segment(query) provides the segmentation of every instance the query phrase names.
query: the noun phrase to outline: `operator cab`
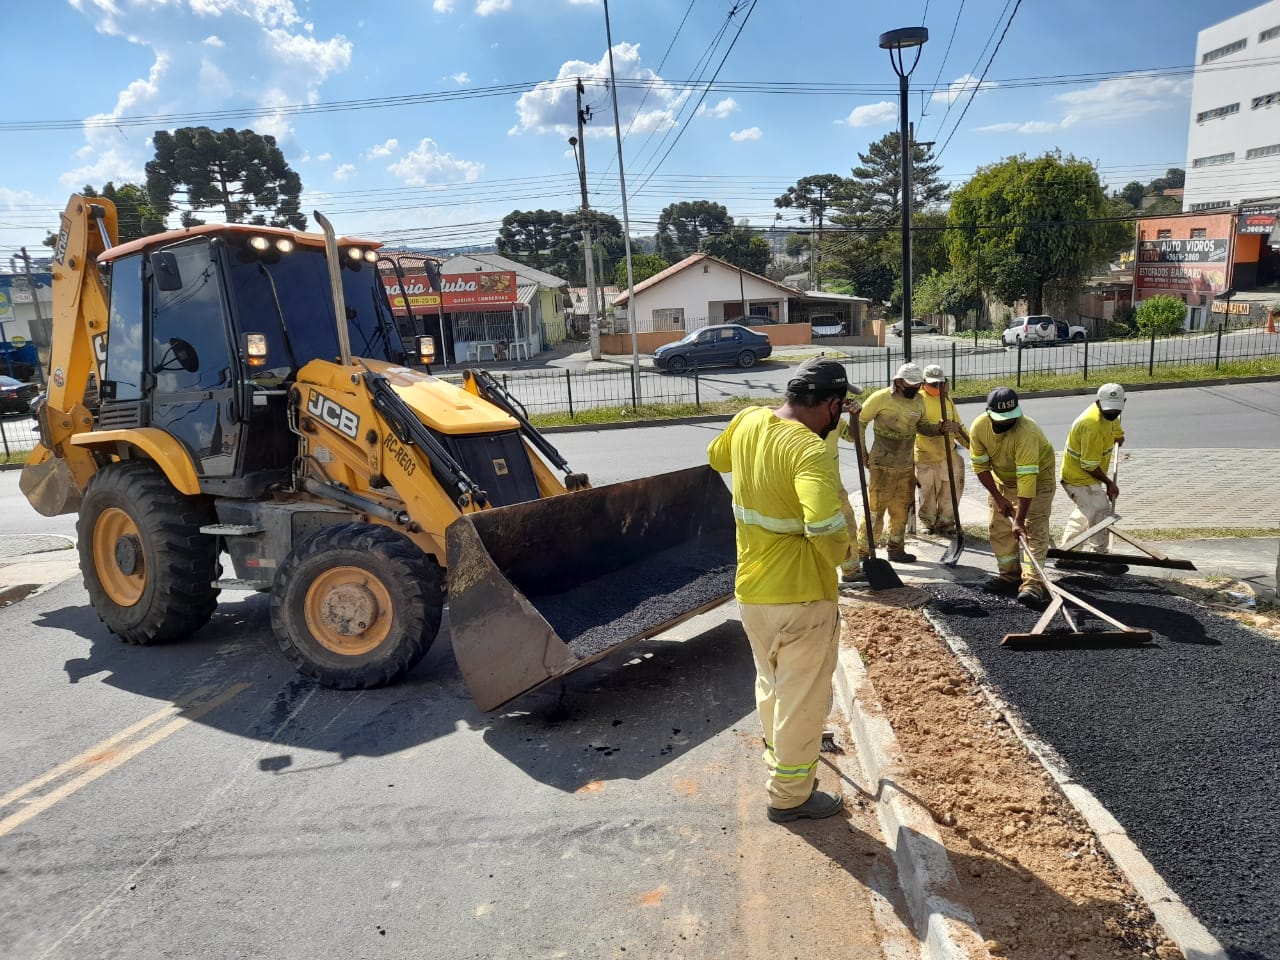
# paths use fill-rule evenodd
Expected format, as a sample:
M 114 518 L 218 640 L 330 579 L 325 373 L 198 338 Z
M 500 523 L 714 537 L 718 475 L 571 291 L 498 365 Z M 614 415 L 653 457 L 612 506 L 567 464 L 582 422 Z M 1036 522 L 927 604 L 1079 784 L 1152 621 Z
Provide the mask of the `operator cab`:
M 287 481 L 298 444 L 288 425 L 287 390 L 305 364 L 314 359 L 338 361 L 340 352 L 323 236 L 265 227 L 207 225 L 149 237 L 109 249 L 97 259 L 109 275 L 109 330 L 94 337 L 101 397 L 99 430 L 156 426 L 179 440 L 190 454 L 204 493 L 257 497 L 271 484 Z M 338 244 L 351 350 L 357 356 L 401 364 L 407 359 L 377 268 L 377 243 L 344 239 Z

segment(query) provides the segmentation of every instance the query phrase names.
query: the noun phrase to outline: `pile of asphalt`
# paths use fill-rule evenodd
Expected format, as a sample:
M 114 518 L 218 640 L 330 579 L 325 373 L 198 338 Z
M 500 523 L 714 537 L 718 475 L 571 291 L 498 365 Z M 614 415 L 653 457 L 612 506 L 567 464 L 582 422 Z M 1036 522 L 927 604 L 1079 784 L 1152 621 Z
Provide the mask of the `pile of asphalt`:
M 727 598 L 733 594 L 736 560 L 732 536 L 714 541 L 691 540 L 557 594 L 531 598 L 533 604 L 578 658 L 586 659 L 633 638 L 650 633 L 690 611 L 715 600 Z
M 1233 958 L 1280 958 L 1280 832 L 1277 828 L 1277 785 L 1280 781 L 1280 644 L 1142 579 L 1077 576 L 1060 581 L 1065 587 L 1129 626 L 1153 630 L 1155 644 L 1137 648 L 1014 650 L 999 646 L 1004 634 L 1029 631 L 1038 616 L 1014 603 L 950 585 L 936 589 L 931 614 L 966 641 L 1003 698 L 1023 716 L 1031 730 L 1066 761 L 1074 778 L 1094 793 L 1119 821 L 1152 864 Z M 1085 615 L 1085 629 L 1099 629 L 1099 622 Z

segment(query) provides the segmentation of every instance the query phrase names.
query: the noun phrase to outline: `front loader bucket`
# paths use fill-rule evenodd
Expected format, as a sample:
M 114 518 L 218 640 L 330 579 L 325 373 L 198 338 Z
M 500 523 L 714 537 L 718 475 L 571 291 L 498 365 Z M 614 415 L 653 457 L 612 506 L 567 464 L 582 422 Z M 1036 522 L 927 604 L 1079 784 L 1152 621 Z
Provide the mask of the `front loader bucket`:
M 492 710 L 545 682 L 592 663 L 631 642 L 653 636 L 732 597 L 735 571 L 735 530 L 730 495 L 720 475 L 704 466 L 464 515 L 446 533 L 450 628 L 455 656 L 473 700 L 483 710 Z

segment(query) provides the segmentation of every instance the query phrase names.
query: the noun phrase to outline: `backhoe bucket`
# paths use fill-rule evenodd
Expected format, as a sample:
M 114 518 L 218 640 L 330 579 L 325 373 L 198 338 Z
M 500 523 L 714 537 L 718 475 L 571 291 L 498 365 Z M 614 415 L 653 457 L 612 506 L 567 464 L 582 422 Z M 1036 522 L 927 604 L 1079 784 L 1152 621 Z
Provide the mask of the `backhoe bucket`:
M 446 533 L 450 628 L 455 656 L 474 702 L 490 711 L 543 683 L 599 660 L 631 642 L 652 636 L 732 598 L 735 572 L 735 531 L 730 494 L 720 475 L 704 466 L 464 515 Z
M 38 448 L 23 467 L 19 479 L 19 487 L 35 510 L 44 516 L 51 517 L 77 512 L 80 505 L 81 493 L 67 461 L 51 455 L 43 448 Z

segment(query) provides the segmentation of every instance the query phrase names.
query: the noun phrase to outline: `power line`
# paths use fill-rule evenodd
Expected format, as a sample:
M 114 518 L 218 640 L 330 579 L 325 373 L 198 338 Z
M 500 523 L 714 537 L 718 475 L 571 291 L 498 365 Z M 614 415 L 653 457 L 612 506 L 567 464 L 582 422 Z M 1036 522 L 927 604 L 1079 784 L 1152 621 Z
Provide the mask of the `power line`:
M 972 89 L 968 100 L 965 106 L 947 138 L 940 149 L 934 156 L 935 160 L 943 154 L 957 131 L 983 82 L 1002 44 L 1020 7 L 1022 0 L 1015 0 L 1013 8 L 998 41 L 995 46 L 978 82 Z
M 950 54 L 964 7 L 965 0 L 960 0 L 958 8 L 943 57 L 932 87 L 936 89 L 943 73 Z M 922 118 L 927 115 L 927 105 L 931 100 L 927 97 L 921 114 Z

